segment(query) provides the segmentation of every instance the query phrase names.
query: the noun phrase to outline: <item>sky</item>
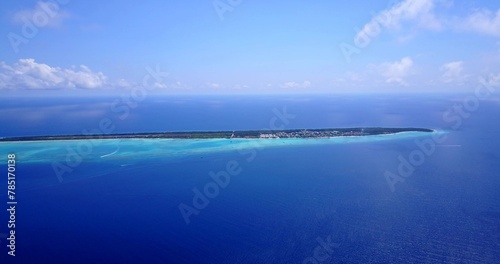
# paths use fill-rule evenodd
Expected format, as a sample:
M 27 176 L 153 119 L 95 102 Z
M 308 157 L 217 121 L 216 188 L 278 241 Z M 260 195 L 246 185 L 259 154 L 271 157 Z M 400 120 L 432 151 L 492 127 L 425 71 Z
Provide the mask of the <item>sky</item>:
M 52 94 L 113 93 L 141 89 L 162 94 L 316 93 L 437 92 L 471 92 L 481 77 L 500 82 L 500 1 L 411 0 L 395 1 L 333 1 L 323 0 L 301 1 L 226 0 L 178 1 L 80 1 L 70 0 L 30 1 L 4 1 L 0 9 L 0 92 L 4 94 Z

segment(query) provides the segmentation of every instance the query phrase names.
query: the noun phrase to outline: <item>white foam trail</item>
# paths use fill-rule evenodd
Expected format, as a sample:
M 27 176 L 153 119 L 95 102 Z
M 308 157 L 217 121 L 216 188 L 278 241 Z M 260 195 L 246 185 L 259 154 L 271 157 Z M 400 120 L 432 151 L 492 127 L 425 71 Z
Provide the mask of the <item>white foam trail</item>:
M 114 151 L 114 152 L 100 156 L 102 158 L 110 156 L 115 154 L 120 150 L 118 149 Z

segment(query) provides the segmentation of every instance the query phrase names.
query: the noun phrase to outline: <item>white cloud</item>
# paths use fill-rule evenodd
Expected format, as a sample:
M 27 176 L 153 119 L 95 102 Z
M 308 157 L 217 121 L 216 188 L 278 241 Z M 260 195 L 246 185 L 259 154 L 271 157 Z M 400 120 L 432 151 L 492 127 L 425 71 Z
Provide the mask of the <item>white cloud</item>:
M 286 82 L 280 86 L 283 88 L 307 88 L 311 87 L 311 82 L 306 80 L 307 81 L 305 81 L 301 83 L 292 81 L 288 82 Z
M 159 91 L 167 89 L 171 91 L 176 90 L 187 90 L 190 88 L 183 83 L 179 81 L 171 79 L 164 79 L 160 81 L 156 81 L 152 84 L 147 87 L 152 88 Z M 217 88 L 221 86 L 217 84 L 211 84 L 214 86 L 212 86 L 208 83 L 206 85 L 211 87 L 213 88 Z
M 407 83 L 404 79 L 410 74 L 413 66 L 413 60 L 409 57 L 403 57 L 400 61 L 390 62 L 386 62 L 379 65 L 375 66 L 375 69 L 384 77 L 387 83 L 396 83 L 404 85 L 407 85 Z
M 244 84 L 237 84 L 233 86 L 233 89 L 240 90 L 245 90 L 250 88 L 248 85 Z
M 399 29 L 404 21 L 412 21 L 416 22 L 418 26 L 427 29 L 438 30 L 442 28 L 442 23 L 435 17 L 434 10 L 436 0 L 405 0 L 388 9 L 384 10 L 373 17 L 371 21 L 364 25 L 362 29 L 357 34 L 355 38 L 356 41 L 361 42 L 368 37 L 375 37 L 379 35 L 383 27 L 391 29 Z
M 210 83 L 206 83 L 206 87 L 207 86 L 210 88 L 217 89 L 222 88 L 222 85 L 218 83 L 212 83 L 208 82 Z
M 401 29 L 406 21 L 413 23 L 416 27 L 430 30 L 453 29 L 458 29 L 464 31 L 468 31 L 499 37 L 500 35 L 500 8 L 496 12 L 486 9 L 481 9 L 474 12 L 467 16 L 451 20 L 443 15 L 436 15 L 436 6 L 442 6 L 447 8 L 452 5 L 450 1 L 442 0 L 405 0 L 377 14 L 366 24 L 359 30 L 355 38 L 355 42 L 359 46 L 363 46 L 364 43 L 368 43 L 370 39 L 379 35 L 384 28 L 394 30 Z M 405 41 L 414 37 L 416 32 L 411 32 L 408 34 L 398 37 L 398 41 Z
M 64 20 L 70 17 L 69 11 L 62 10 L 60 5 L 54 1 L 38 1 L 33 9 L 27 9 L 16 12 L 12 17 L 12 21 L 17 24 L 31 24 L 37 27 L 57 27 L 61 25 Z
M 300 87 L 300 83 L 294 82 L 287 82 L 282 85 L 285 88 L 293 88 Z
M 72 66 L 68 68 L 55 67 L 45 64 L 36 62 L 33 58 L 21 59 L 11 65 L 0 61 L 0 89 L 23 90 L 47 90 L 76 89 L 87 90 L 94 89 L 104 89 L 127 90 L 136 88 L 142 86 L 146 86 L 149 88 L 159 90 L 170 89 L 185 90 L 190 88 L 184 84 L 176 80 L 160 78 L 152 81 L 150 77 L 151 83 L 139 83 L 124 79 L 110 80 L 104 73 L 92 71 L 90 68 L 84 65 L 76 66 Z M 210 83 L 208 85 L 213 88 L 223 88 L 222 84 Z M 165 78 L 169 73 L 162 73 Z
M 348 71 L 341 77 L 335 78 L 333 81 L 334 84 L 340 84 L 345 85 L 350 84 L 350 85 L 363 82 L 364 81 L 364 77 L 363 74 L 354 72 Z
M 91 89 L 104 87 L 107 83 L 107 78 L 102 72 L 94 72 L 84 65 L 77 67 L 66 68 L 52 67 L 46 64 L 37 63 L 34 59 L 22 59 L 11 65 L 0 61 L 0 88 L 13 89 L 49 89 L 72 88 Z
M 168 87 L 166 83 L 162 82 L 154 82 L 154 84 L 152 86 L 153 88 L 158 89 L 167 89 Z
M 463 20 L 463 22 L 459 23 L 459 28 L 463 30 L 471 31 L 476 32 L 487 35 L 491 35 L 493 36 L 500 37 L 500 8 L 496 13 L 496 14 L 488 10 L 483 9 L 473 13 Z
M 447 63 L 441 66 L 441 71 L 443 72 L 442 76 L 442 80 L 446 83 L 451 83 L 453 82 L 462 83 L 468 79 L 469 75 L 464 74 L 463 71 L 463 61 L 456 61 L 448 63 Z
M 131 88 L 132 86 L 132 84 L 128 81 L 124 79 L 119 79 L 115 82 L 115 86 L 117 87 L 126 88 Z

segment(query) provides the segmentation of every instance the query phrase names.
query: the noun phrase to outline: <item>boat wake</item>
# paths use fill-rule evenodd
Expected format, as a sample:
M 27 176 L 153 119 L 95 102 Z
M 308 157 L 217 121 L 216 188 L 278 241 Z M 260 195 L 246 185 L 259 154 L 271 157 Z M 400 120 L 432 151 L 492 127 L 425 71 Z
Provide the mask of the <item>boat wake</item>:
M 119 146 L 118 149 L 117 148 L 114 152 L 100 156 L 100 158 L 103 158 L 111 156 L 115 154 L 119 151 Z

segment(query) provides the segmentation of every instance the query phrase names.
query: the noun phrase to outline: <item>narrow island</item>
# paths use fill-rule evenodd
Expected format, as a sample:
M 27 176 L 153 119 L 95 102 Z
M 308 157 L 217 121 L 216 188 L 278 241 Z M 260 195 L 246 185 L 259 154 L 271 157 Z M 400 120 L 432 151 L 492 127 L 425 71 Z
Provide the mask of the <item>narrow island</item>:
M 141 133 L 105 134 L 70 135 L 34 136 L 10 137 L 0 138 L 0 141 L 35 141 L 58 140 L 74 140 L 97 139 L 267 139 L 290 138 L 324 138 L 354 136 L 362 136 L 379 135 L 394 134 L 404 132 L 432 132 L 435 130 L 424 128 L 391 128 L 369 127 L 363 128 L 338 128 L 316 129 L 299 129 L 277 130 L 256 130 L 234 131 L 202 131 L 180 132 L 163 132 Z

